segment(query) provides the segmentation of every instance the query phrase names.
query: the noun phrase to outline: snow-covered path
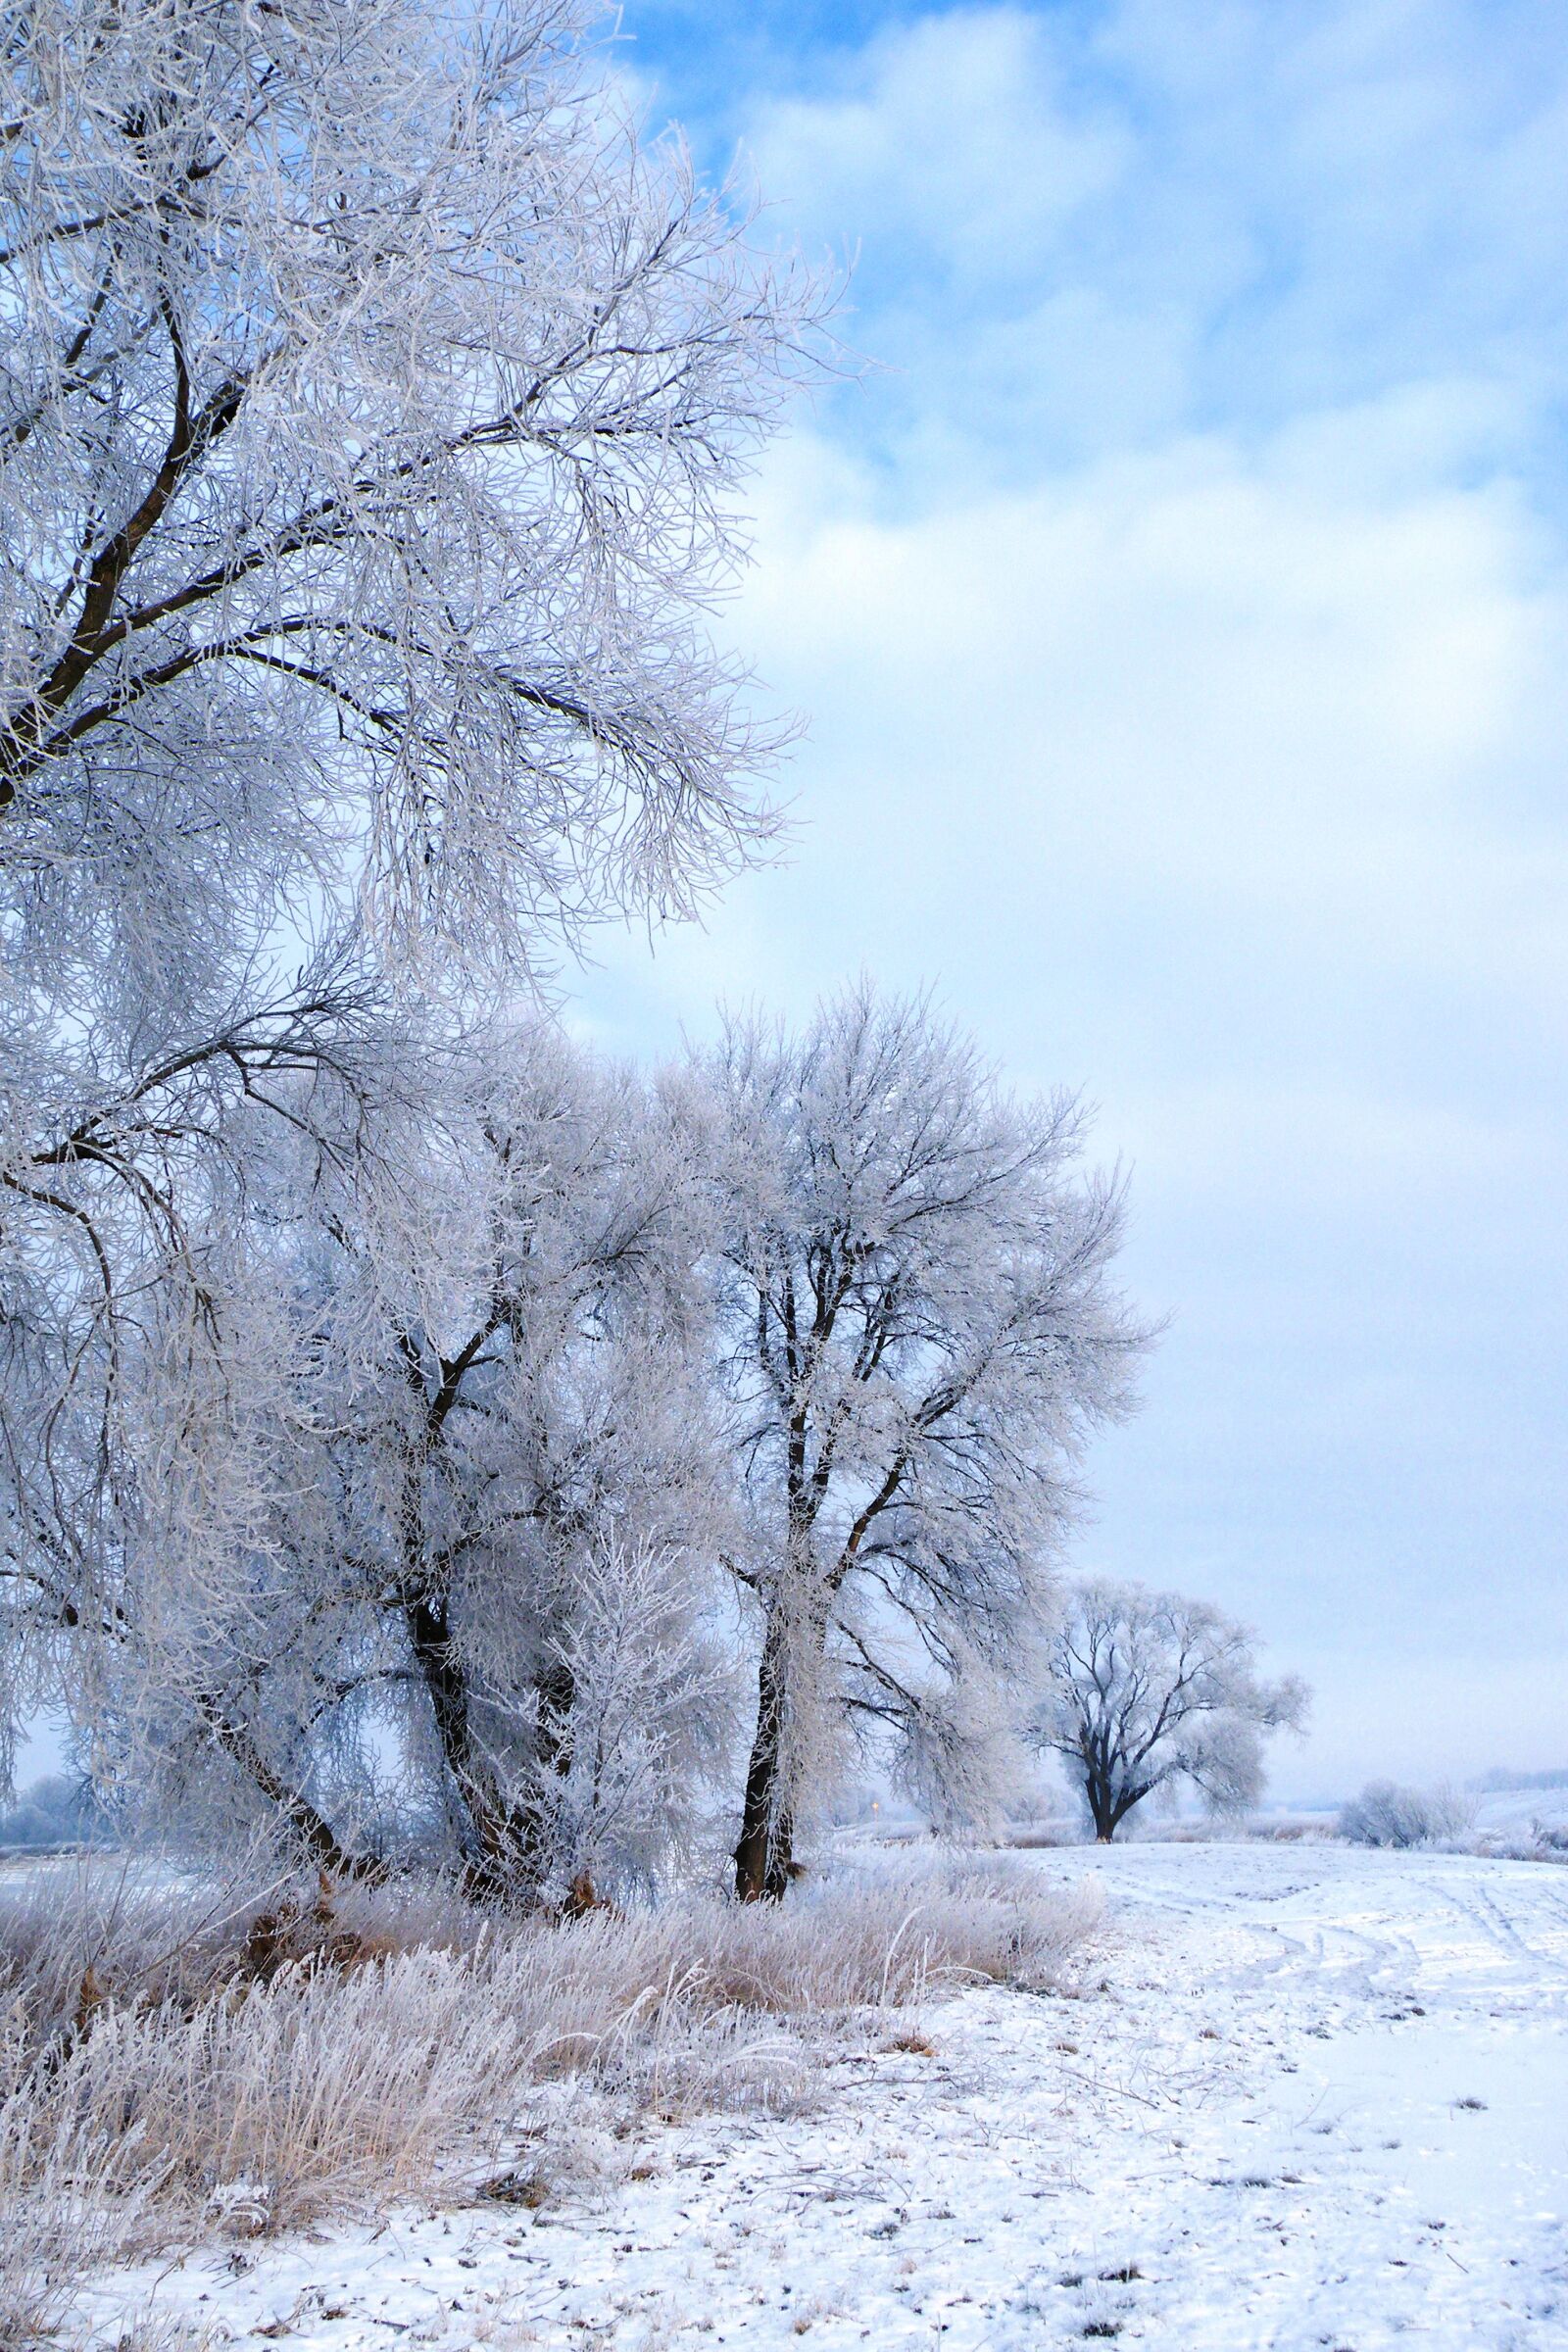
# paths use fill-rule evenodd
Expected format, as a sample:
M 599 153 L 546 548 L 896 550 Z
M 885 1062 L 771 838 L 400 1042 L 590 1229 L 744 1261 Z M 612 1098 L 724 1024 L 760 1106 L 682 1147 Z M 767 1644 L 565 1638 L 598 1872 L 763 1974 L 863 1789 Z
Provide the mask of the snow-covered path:
M 1568 2343 L 1568 1870 L 1457 1857 L 1371 1854 L 1324 1845 L 1149 1845 L 1034 1857 L 1050 1879 L 1101 1874 L 1109 1901 L 1101 1962 L 1076 2000 L 989 1991 L 948 2003 L 922 2020 L 932 2051 L 899 2047 L 844 2067 L 823 2111 L 796 2123 L 717 2122 L 669 2129 L 638 2150 L 639 2174 L 590 2205 L 404 2218 L 384 2232 L 276 2249 L 240 2279 L 201 2257 L 160 2293 L 241 2337 L 256 2328 L 299 2346 L 611 2344 L 638 2352 L 674 2344 L 943 2346 L 946 2352 L 1010 2352 L 1112 2339 L 1164 2352 L 1374 2352 L 1396 2341 L 1495 2352 L 1561 2352 Z

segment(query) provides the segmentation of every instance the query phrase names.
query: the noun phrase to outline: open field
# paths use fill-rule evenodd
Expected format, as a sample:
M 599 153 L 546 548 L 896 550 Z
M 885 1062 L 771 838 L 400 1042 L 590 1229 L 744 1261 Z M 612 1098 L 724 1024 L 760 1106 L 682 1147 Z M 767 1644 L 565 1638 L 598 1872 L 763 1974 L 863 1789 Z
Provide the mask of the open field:
M 831 2069 L 824 2100 L 808 2112 L 648 2123 L 610 2150 L 598 2179 L 540 2207 L 405 2208 L 387 2227 L 202 2254 L 175 2272 L 113 2280 L 93 2304 L 109 2341 L 129 2310 L 154 2309 L 214 2329 L 343 2352 L 399 2343 L 588 2345 L 915 2345 L 1003 2352 L 1112 2339 L 1170 2352 L 1377 2352 L 1396 2343 L 1545 2352 L 1568 2333 L 1568 1873 L 1527 1864 L 1317 1846 L 1217 1843 L 1038 1854 L 1027 1865 L 1054 1886 L 1092 1876 L 1106 1891 L 1106 1925 L 1076 1985 L 1047 1996 L 993 1985 L 938 2001 Z

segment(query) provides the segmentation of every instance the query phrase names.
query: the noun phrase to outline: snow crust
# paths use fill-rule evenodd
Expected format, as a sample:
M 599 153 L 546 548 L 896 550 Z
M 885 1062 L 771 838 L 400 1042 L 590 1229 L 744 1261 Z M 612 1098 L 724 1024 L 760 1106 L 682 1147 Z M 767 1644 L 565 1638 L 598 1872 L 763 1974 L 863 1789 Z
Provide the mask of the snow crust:
M 1030 1860 L 1050 1881 L 1103 1880 L 1108 1923 L 1076 1998 L 982 1989 L 893 2024 L 884 2049 L 835 2066 L 822 2106 L 805 2117 L 644 2127 L 608 2186 L 541 2208 L 400 2212 L 384 2225 L 258 2250 L 205 2250 L 161 2278 L 120 2279 L 89 2299 L 110 2342 L 127 2311 L 178 2313 L 236 2339 L 257 2335 L 340 2352 L 389 2345 L 697 2345 L 943 2346 L 946 2352 L 1027 2352 L 1106 2340 L 1177 2352 L 1372 2352 L 1391 2345 L 1562 2352 L 1568 2333 L 1568 1869 L 1459 1856 L 1238 1842 L 1039 1853 Z

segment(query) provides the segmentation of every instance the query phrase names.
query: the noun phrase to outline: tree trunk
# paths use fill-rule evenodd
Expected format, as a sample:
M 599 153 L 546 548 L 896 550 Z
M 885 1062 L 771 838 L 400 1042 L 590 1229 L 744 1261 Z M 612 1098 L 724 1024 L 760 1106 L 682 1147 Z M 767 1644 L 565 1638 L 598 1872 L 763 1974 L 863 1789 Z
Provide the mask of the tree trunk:
M 787 1703 L 787 1636 L 783 1611 L 776 1606 L 768 1617 L 759 1674 L 759 1715 L 744 1793 L 741 1835 L 734 1854 L 736 1894 L 744 1902 L 780 1899 L 787 1890 L 793 1864 L 793 1816 L 789 1793 L 784 1785 L 784 1742 Z
M 456 1653 L 445 1601 L 427 1595 L 406 1603 L 403 1612 L 413 1653 L 428 1695 L 441 1754 L 472 1830 L 473 1850 L 469 1856 L 468 1878 L 476 1892 L 492 1895 L 515 1894 L 528 1884 L 525 1860 L 529 1826 L 524 1817 L 505 1801 L 473 1734 L 466 1675 Z
M 1112 1843 L 1119 1816 L 1112 1793 L 1107 1786 L 1096 1776 L 1091 1776 L 1086 1783 L 1086 1793 L 1098 1843 Z
M 530 1903 L 538 1902 L 551 1859 L 549 1809 L 538 1792 L 514 1801 L 506 1796 L 473 1730 L 469 1683 L 455 1646 L 446 1601 L 427 1595 L 405 1605 L 404 1616 L 411 1646 L 428 1696 L 441 1753 L 473 1834 L 466 1878 L 477 1893 Z M 558 1658 L 546 1664 L 537 1682 L 539 1743 L 536 1760 L 540 1775 L 564 1773 L 570 1761 L 560 1728 L 569 1715 L 576 1694 L 570 1668 Z
M 216 1698 L 199 1693 L 196 1706 L 218 1744 L 276 1810 L 309 1860 L 334 1877 L 369 1878 L 379 1875 L 380 1866 L 368 1857 L 353 1854 L 341 1845 L 327 1821 L 299 1789 L 290 1786 L 269 1765 L 249 1731 L 230 1717 Z

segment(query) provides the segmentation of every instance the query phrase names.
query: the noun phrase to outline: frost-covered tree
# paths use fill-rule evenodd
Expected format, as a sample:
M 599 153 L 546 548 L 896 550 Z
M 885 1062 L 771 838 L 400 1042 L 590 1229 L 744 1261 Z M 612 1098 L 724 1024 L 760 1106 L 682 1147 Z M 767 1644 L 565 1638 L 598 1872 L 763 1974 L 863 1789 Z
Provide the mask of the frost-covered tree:
M 42 0 L 8 18 L 0 104 L 0 894 L 8 1058 L 0 1154 L 23 1186 L 63 1198 L 83 1162 L 104 1168 L 90 1124 L 222 1035 L 216 1060 L 240 1065 L 248 1024 L 278 1002 L 294 925 L 358 918 L 367 949 L 428 947 L 447 969 L 503 964 L 511 981 L 605 907 L 680 906 L 767 833 L 754 791 L 760 747 L 693 618 L 737 553 L 725 501 L 798 357 L 809 295 L 758 265 L 724 201 L 698 188 L 677 152 L 642 149 L 586 71 L 583 35 L 597 12 L 567 0 L 491 0 L 464 9 L 415 1 Z
M 716 1234 L 712 1256 L 722 1368 L 748 1519 L 732 1567 L 756 1605 L 759 1696 L 735 1867 L 743 1898 L 782 1894 L 790 1873 L 796 1815 L 814 1745 L 846 1721 L 892 1728 L 906 1771 L 933 1802 L 982 1803 L 1014 1671 L 1028 1656 L 1054 1589 L 1053 1561 L 1078 1499 L 1070 1471 L 1088 1433 L 1125 1406 L 1142 1338 L 1108 1281 L 1122 1222 L 1118 1188 L 1080 1173 L 1082 1115 L 1070 1101 L 1010 1101 L 967 1042 L 942 1028 L 922 1003 L 879 1003 L 864 986 L 823 1008 L 799 1037 L 737 1020 L 689 1072 L 690 1116 L 707 1124 Z
M 369 1189 L 285 1164 L 276 1184 L 277 1262 L 292 1291 L 290 1322 L 310 1338 L 282 1400 L 273 1505 L 200 1641 L 203 1710 L 184 1704 L 182 1738 L 159 1726 L 167 1783 L 220 1770 L 218 1795 L 255 1796 L 258 1779 L 210 1729 L 214 1702 L 290 1788 L 365 1786 L 366 1735 L 398 1728 L 412 1810 L 443 1820 L 476 1886 L 526 1895 L 582 1868 L 648 1875 L 689 1835 L 722 1754 L 730 1708 L 728 1668 L 711 1636 L 723 1485 L 700 1374 L 685 1174 L 641 1087 L 541 1026 L 453 1049 L 442 1120 L 415 1120 L 387 1182 Z
M 356 882 L 380 924 L 528 962 L 546 933 L 626 903 L 682 904 L 766 828 L 748 791 L 757 746 L 735 710 L 732 677 L 691 624 L 734 551 L 723 502 L 798 354 L 804 300 L 757 264 L 724 202 L 698 188 L 678 152 L 644 149 L 585 70 L 583 34 L 598 11 L 571 0 L 294 0 L 285 8 L 239 0 L 41 0 L 8 19 L 0 145 L 0 435 L 5 523 L 0 587 L 0 853 L 16 893 L 14 950 L 50 989 L 70 961 L 127 967 L 135 989 L 256 936 L 283 898 Z
M 1300 1729 L 1308 1700 L 1304 1686 L 1294 1677 L 1270 1685 L 1256 1676 L 1255 1635 L 1209 1604 L 1126 1582 L 1096 1577 L 1074 1585 L 1047 1652 L 1048 1682 L 1032 1730 L 1039 1744 L 1060 1757 L 1082 1795 L 1098 1839 L 1107 1843 L 1133 1809 L 1153 1791 L 1183 1781 L 1198 1788 L 1215 1812 L 1232 1812 L 1255 1801 L 1262 1788 L 1262 1738 L 1271 1729 Z
M 90 1747 L 111 1712 L 175 1671 L 183 1646 L 211 1623 L 235 1560 L 254 1540 L 306 1402 L 304 1348 L 252 1215 L 256 1137 L 270 1128 L 308 1133 L 326 1108 L 340 1151 L 354 1155 L 373 1102 L 385 1109 L 419 1073 L 419 1041 L 389 1036 L 374 1001 L 357 1003 L 343 973 L 325 967 L 318 993 L 298 992 L 150 1066 L 134 1086 L 109 1091 L 75 1120 L 56 1159 L 7 1169 L 0 1197 L 0 1723 L 52 1696 L 71 1707 Z M 208 1729 L 238 1757 L 250 1753 L 242 1729 L 216 1709 Z

